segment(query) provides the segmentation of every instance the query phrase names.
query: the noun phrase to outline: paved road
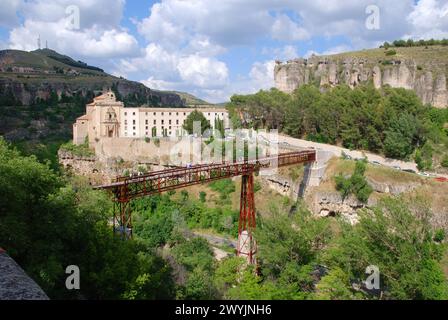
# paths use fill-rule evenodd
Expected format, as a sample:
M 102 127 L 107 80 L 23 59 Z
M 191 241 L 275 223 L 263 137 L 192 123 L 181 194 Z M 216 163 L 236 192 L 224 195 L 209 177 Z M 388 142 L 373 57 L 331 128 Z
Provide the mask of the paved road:
M 343 151 L 347 155 L 348 155 L 354 159 L 361 159 L 367 157 L 368 161 L 371 162 L 375 161 L 381 165 L 393 168 L 394 167 L 399 167 L 403 170 L 412 170 L 418 172 L 416 163 L 386 158 L 379 155 L 365 152 L 357 151 L 353 151 L 345 148 L 327 144 L 319 143 L 314 142 L 290 137 L 285 135 L 279 134 L 278 137 L 278 142 L 280 145 L 283 144 L 303 148 L 313 148 L 317 150 L 321 150 L 332 153 L 333 155 L 338 157 L 342 156 Z M 437 173 L 437 177 L 443 177 L 448 178 L 448 175 L 438 174 Z M 266 137 L 262 135 L 261 136 L 266 139 Z

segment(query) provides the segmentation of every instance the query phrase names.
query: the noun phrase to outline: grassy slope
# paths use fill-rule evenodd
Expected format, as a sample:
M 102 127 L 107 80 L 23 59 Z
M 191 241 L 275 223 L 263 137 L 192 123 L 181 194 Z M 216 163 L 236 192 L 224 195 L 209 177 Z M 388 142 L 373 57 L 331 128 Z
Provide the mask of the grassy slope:
M 422 69 L 417 72 L 420 74 L 429 71 L 433 72 L 433 78 L 440 73 L 444 73 L 448 75 L 448 46 L 431 46 L 427 47 L 411 47 L 389 48 L 388 51 L 395 50 L 397 55 L 388 56 L 385 54 L 387 50 L 383 48 L 361 50 L 357 51 L 347 52 L 331 55 L 321 56 L 334 60 L 338 60 L 340 61 L 353 58 L 358 59 L 367 59 L 366 66 L 371 67 L 375 65 L 381 66 L 381 62 L 387 60 L 413 60 Z
M 196 97 L 195 96 L 185 92 L 174 91 L 170 91 L 168 92 L 174 93 L 178 95 L 185 101 L 187 105 L 210 105 L 211 103 Z

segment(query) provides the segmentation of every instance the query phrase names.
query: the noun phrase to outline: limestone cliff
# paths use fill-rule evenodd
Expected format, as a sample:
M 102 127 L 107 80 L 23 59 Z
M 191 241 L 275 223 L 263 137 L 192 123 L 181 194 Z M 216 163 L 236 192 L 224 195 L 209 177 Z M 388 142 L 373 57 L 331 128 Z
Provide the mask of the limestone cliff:
M 377 89 L 388 84 L 392 87 L 414 90 L 424 103 L 429 103 L 436 107 L 443 108 L 448 107 L 448 94 L 446 82 L 446 77 L 448 73 L 448 47 L 414 47 L 412 48 L 376 49 L 325 56 L 312 56 L 308 59 L 299 58 L 283 63 L 277 60 L 274 72 L 275 85 L 278 89 L 289 93 L 304 84 L 315 84 L 322 88 L 330 87 L 340 84 L 346 84 L 353 88 L 360 84 L 371 81 Z

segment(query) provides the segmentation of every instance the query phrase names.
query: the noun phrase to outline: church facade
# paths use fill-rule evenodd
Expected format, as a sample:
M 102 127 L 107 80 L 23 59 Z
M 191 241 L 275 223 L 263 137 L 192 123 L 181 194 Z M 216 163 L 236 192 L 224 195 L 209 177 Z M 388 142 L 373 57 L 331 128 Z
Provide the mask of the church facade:
M 195 110 L 201 111 L 214 129 L 217 121 L 222 121 L 225 129 L 229 127 L 229 118 L 227 110 L 220 108 L 152 108 L 148 107 L 132 108 L 125 108 L 123 102 L 117 101 L 114 93 L 110 91 L 95 98 L 94 101 L 86 106 L 86 114 L 78 118 L 73 125 L 73 144 L 83 144 L 87 139 L 90 145 L 94 144 L 102 138 L 134 138 L 157 137 L 174 137 L 186 134 L 185 130 L 182 127 L 189 114 Z

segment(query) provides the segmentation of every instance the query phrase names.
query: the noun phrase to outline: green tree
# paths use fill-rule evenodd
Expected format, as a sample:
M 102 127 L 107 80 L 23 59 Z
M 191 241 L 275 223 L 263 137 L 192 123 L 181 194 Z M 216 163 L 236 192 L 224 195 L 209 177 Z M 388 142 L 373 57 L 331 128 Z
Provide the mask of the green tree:
M 373 190 L 366 180 L 364 175 L 366 168 L 366 160 L 362 161 L 357 161 L 355 167 L 354 173 L 350 177 L 346 178 L 340 174 L 335 177 L 336 189 L 340 192 L 343 199 L 347 198 L 351 194 L 355 195 L 359 201 L 366 203 Z
M 381 289 L 386 297 L 393 299 L 447 299 L 448 290 L 447 283 L 440 264 L 446 247 L 434 241 L 434 232 L 430 224 L 431 212 L 421 200 L 415 199 L 410 202 L 403 199 L 389 198 L 381 201 L 373 210 L 366 210 L 362 212 L 360 222 L 354 227 L 346 225 L 342 227 L 342 234 L 329 249 L 324 253 L 323 260 L 331 270 L 339 268 L 343 271 L 343 275 L 341 285 L 348 287 L 346 274 L 351 279 L 365 280 L 365 268 L 370 265 L 378 266 L 381 276 Z
M 183 125 L 183 129 L 187 131 L 189 134 L 193 134 L 194 126 L 194 122 L 200 122 L 200 126 L 201 134 L 203 134 L 206 130 L 211 128 L 209 121 L 206 119 L 202 112 L 198 111 L 199 110 L 195 110 L 189 114 L 184 124 Z

